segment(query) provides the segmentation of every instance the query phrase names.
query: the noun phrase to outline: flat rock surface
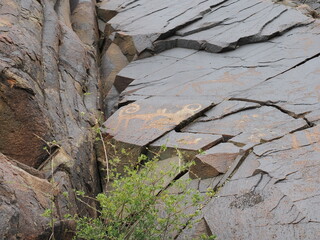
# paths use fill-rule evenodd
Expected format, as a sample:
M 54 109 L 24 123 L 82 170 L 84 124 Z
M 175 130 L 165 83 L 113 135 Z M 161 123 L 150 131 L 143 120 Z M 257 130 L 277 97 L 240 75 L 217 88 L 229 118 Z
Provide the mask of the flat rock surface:
M 106 132 L 107 134 L 113 136 L 118 141 L 126 142 L 142 146 L 146 145 L 166 133 L 173 129 L 178 125 L 190 119 L 211 106 L 211 101 L 200 99 L 196 101 L 187 98 L 173 97 L 164 99 L 160 97 L 153 97 L 145 100 L 138 101 L 122 108 L 118 111 L 105 122 Z M 130 136 L 128 140 L 128 135 Z
M 314 239 L 320 236 L 319 229 L 317 223 L 319 220 L 319 214 L 317 205 L 319 201 L 319 159 L 318 155 L 319 149 L 319 127 L 315 127 L 306 130 L 287 135 L 280 139 L 272 142 L 261 145 L 255 148 L 253 153 L 247 160 L 254 166 L 254 162 L 259 162 L 254 172 L 248 170 L 248 165 L 242 165 L 229 183 L 227 183 L 219 194 L 219 198 L 214 199 L 206 208 L 205 212 L 205 216 L 212 232 L 214 232 L 222 239 L 233 239 L 236 235 L 236 239 L 251 239 L 256 235 L 263 236 L 264 239 Z M 228 229 L 223 229 L 224 226 L 229 226 Z M 250 231 L 246 228 L 250 226 Z
M 211 185 L 220 187 L 216 198 L 212 199 L 203 211 L 202 227 L 222 239 L 316 239 L 320 236 L 318 213 L 316 205 L 320 196 L 318 166 L 319 136 L 318 125 L 320 120 L 319 89 L 320 21 L 311 17 L 311 12 L 303 14 L 301 3 L 297 1 L 295 5 L 258 0 L 250 1 L 195 1 L 189 2 L 167 1 L 103 1 L 100 7 L 116 16 L 106 22 L 106 32 L 110 33 L 109 40 L 118 45 L 125 56 L 133 61 L 118 73 L 116 81 L 129 84 L 121 94 L 120 108 L 105 124 L 107 133 L 115 139 L 133 145 L 153 149 L 166 143 L 171 148 L 194 150 L 211 143 L 210 149 L 196 156 L 196 164 L 193 169 L 200 178 L 209 178 L 201 181 L 202 190 Z M 199 109 L 187 114 L 180 115 L 185 106 L 194 106 L 199 103 Z M 315 9 L 319 7 L 314 1 L 305 2 Z M 213 144 L 212 139 L 221 135 L 219 142 Z M 188 231 L 184 230 L 180 237 L 187 237 Z M 192 142 L 193 146 L 186 146 Z
M 167 134 L 150 145 L 152 147 L 158 147 L 165 146 L 169 148 L 175 148 L 185 150 L 190 150 L 194 151 L 205 150 L 209 148 L 209 147 L 218 144 L 221 140 L 222 142 L 222 135 L 196 134 L 185 133 L 172 131 Z
M 226 135 L 226 136 L 233 137 L 230 141 L 243 144 L 255 144 L 272 140 L 280 137 L 287 133 L 307 126 L 307 122 L 302 119 L 296 119 L 288 115 L 273 107 L 264 106 L 260 108 L 246 110 L 229 115 L 221 119 L 209 121 L 199 121 L 189 125 L 183 129 L 183 132 L 206 133 Z

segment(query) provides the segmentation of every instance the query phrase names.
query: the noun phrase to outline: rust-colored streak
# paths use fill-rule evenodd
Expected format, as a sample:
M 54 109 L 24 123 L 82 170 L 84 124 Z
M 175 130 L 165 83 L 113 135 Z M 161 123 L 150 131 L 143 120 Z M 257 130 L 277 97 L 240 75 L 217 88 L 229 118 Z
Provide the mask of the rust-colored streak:
M 306 51 L 310 49 L 310 48 L 314 46 L 314 40 L 310 38 L 303 38 L 301 39 L 304 43 L 304 51 Z
M 300 145 L 299 141 L 298 140 L 296 135 L 292 135 L 292 148 L 294 149 L 298 149 Z
M 9 84 L 10 88 L 13 88 L 15 85 L 17 81 L 13 79 L 7 79 L 7 83 Z
M 203 138 L 198 138 L 194 139 L 191 137 L 187 137 L 185 138 L 184 138 L 177 140 L 178 143 L 188 145 L 198 144 L 202 139 Z
M 305 134 L 307 139 L 310 144 L 315 143 L 319 143 L 320 141 L 320 133 L 318 128 L 317 128 L 312 131 L 314 132 L 307 131 Z M 320 148 L 319 144 L 313 144 L 313 147 L 314 151 L 320 152 Z

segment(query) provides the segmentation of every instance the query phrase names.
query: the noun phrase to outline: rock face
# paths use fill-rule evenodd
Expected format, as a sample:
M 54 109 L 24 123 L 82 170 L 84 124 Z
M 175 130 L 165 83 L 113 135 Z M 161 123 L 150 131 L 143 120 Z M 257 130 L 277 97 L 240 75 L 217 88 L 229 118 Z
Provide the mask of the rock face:
M 312 128 L 287 135 L 278 140 L 255 147 L 253 152 L 246 161 L 254 162 L 258 162 L 259 167 L 253 168 L 249 171 L 250 166 L 246 165 L 241 166 L 230 182 L 226 184 L 220 193 L 220 198 L 217 198 L 206 206 L 205 217 L 212 231 L 223 239 L 231 239 L 236 235 L 238 239 L 249 239 L 256 235 L 263 235 L 265 239 L 313 239 L 319 235 L 317 205 L 319 193 L 318 159 L 319 143 L 319 129 L 317 126 Z M 230 226 L 226 231 L 221 227 Z
M 100 191 L 100 187 L 94 150 L 94 140 L 91 128 L 95 123 L 97 117 L 99 72 L 98 65 L 98 30 L 96 22 L 95 5 L 93 1 L 68 1 L 9 0 L 0 3 L 0 152 L 18 162 L 17 166 L 33 169 L 30 173 L 44 176 L 50 180 L 54 178 L 60 187 L 60 193 L 57 197 L 56 207 L 59 211 L 58 218 L 62 217 L 64 213 L 75 212 L 61 196 L 62 192 L 74 189 L 82 190 L 92 196 Z M 50 234 L 40 236 L 48 226 L 47 222 L 41 215 L 51 198 L 45 194 L 50 188 L 50 184 L 45 179 L 37 180 L 33 177 L 23 173 L 16 167 L 12 167 L 2 155 L 0 171 L 7 181 L 13 181 L 13 185 L 1 183 L 3 190 L 0 197 L 6 197 L 0 202 L 1 214 L 1 228 L 0 233 L 1 239 L 48 239 Z M 74 200 L 71 195 L 71 204 L 77 205 L 83 214 L 93 214 L 93 212 Z M 46 171 L 51 164 L 54 160 L 56 165 L 53 173 Z M 57 156 L 52 155 L 58 150 L 64 153 Z M 28 185 L 33 189 L 29 190 L 24 185 Z M 15 190 L 18 185 L 22 185 L 20 189 Z M 64 236 L 60 239 L 69 239 Z
M 217 190 L 216 197 L 208 200 L 202 211 L 199 224 L 190 229 L 183 229 L 177 233 L 177 239 L 189 239 L 204 234 L 215 234 L 220 239 L 317 239 L 320 234 L 317 205 L 320 193 L 318 167 L 320 108 L 320 58 L 320 23 L 317 18 L 320 7 L 318 1 L 224 0 L 102 0 L 7 0 L 0 3 L 0 224 L 0 239 L 47 239 L 51 235 L 47 219 L 40 216 L 49 205 L 54 194 L 55 216 L 58 220 L 55 226 L 56 239 L 69 239 L 73 236 L 62 235 L 67 224 L 61 220 L 65 213 L 77 213 L 94 216 L 94 212 L 76 200 L 72 189 L 82 190 L 91 197 L 105 188 L 104 173 L 97 168 L 106 165 L 103 149 L 94 143 L 95 135 L 93 129 L 102 119 L 98 111 L 103 111 L 108 119 L 104 122 L 103 135 L 107 153 L 111 158 L 116 150 L 122 166 L 135 161 L 141 152 L 151 157 L 165 144 L 169 150 L 161 154 L 162 164 L 172 161 L 177 150 L 185 154 L 185 160 L 195 160 L 195 164 L 184 178 L 193 178 L 190 185 L 205 194 L 207 187 Z M 69 199 L 64 198 L 62 192 L 68 192 Z
M 195 187 L 203 191 L 209 186 L 220 191 L 205 207 L 198 227 L 183 230 L 178 239 L 187 239 L 204 233 L 217 235 L 218 239 L 316 239 L 320 234 L 316 208 L 319 191 L 317 184 L 320 180 L 317 168 L 320 113 L 319 100 L 320 27 L 319 20 L 310 16 L 316 16 L 301 10 L 307 7 L 296 1 L 231 1 L 157 1 L 116 1 L 110 0 L 100 2 L 100 17 L 106 24 L 105 33 L 112 48 L 116 45 L 131 63 L 117 74 L 114 84 L 130 84 L 121 93 L 120 109 L 105 122 L 105 143 L 112 141 L 117 147 L 125 146 L 151 155 L 163 145 L 168 145 L 169 153 L 160 155 L 162 159 L 171 158 L 175 148 L 186 151 L 189 159 L 194 159 L 196 164 L 190 170 L 190 177 L 203 179 Z M 319 7 L 316 2 L 305 1 L 312 9 L 316 12 Z
M 15 166 L 2 154 L 0 154 L 0 204 L 0 239 L 41 239 L 48 238 L 50 234 L 49 229 L 49 219 L 41 216 L 45 209 L 50 209 L 50 202 L 49 197 L 54 194 L 54 187 L 46 180 L 35 177 L 16 166 Z

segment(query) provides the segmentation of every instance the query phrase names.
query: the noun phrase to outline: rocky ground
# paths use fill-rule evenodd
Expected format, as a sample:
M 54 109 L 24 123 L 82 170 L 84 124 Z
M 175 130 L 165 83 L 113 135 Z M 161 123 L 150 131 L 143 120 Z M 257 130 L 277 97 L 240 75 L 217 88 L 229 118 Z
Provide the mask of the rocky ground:
M 141 153 L 150 154 L 165 143 L 170 151 L 162 156 L 163 160 L 172 158 L 176 147 L 188 153 L 187 158 L 196 162 L 188 174 L 181 177 L 193 179 L 191 186 L 203 192 L 210 186 L 218 192 L 204 207 L 199 224 L 178 234 L 176 239 L 189 239 L 202 233 L 218 235 L 218 239 L 319 239 L 320 165 L 319 161 L 320 141 L 320 24 L 317 11 L 320 5 L 317 1 L 225 0 L 106 0 L 99 2 L 91 0 L 7 0 L 0 4 L 0 239 L 48 239 L 51 233 L 48 227 L 48 219 L 39 215 L 50 206 L 54 196 L 56 224 L 55 229 L 60 239 L 70 238 L 63 230 L 71 226 L 61 218 L 67 212 L 94 215 L 96 214 L 74 199 L 73 189 L 84 190 L 90 197 L 102 191 L 105 186 L 99 166 L 105 165 L 100 146 L 94 146 L 95 125 L 101 119 L 100 110 L 108 117 L 103 134 L 106 144 L 112 142 L 116 148 L 130 150 L 132 156 L 120 156 L 124 165 Z M 69 192 L 68 200 L 61 192 Z M 108 148 L 108 154 L 112 156 L 112 148 Z

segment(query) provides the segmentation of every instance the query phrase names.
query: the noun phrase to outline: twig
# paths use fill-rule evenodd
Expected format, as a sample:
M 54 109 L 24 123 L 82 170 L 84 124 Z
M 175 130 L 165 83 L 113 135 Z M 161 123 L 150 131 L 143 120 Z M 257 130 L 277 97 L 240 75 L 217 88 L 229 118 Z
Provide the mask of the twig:
M 109 164 L 107 152 L 105 143 L 104 142 L 102 134 L 100 128 L 99 130 L 99 136 L 102 143 L 103 148 L 106 162 L 107 174 L 107 182 L 111 181 L 110 180 L 109 171 Z

